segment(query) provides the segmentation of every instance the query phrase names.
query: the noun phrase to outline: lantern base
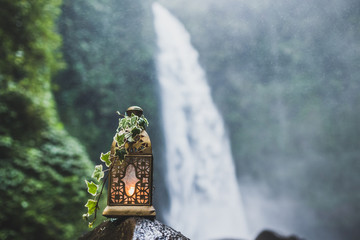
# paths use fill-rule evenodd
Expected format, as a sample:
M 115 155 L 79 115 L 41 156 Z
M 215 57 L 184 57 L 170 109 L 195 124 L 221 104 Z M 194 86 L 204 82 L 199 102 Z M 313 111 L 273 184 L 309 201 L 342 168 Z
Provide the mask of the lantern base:
M 104 210 L 102 215 L 107 217 L 111 217 L 130 216 L 134 216 L 151 217 L 155 217 L 156 215 L 155 208 L 152 206 L 107 206 Z

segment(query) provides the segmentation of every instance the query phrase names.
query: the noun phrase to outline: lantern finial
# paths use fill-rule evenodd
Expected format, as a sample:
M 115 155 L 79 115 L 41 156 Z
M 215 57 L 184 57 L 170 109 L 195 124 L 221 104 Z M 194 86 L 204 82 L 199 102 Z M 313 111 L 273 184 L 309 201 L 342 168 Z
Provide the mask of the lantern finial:
M 137 106 L 132 106 L 128 108 L 126 112 L 127 116 L 131 116 L 132 113 L 137 116 L 140 117 L 143 115 L 143 109 L 141 107 Z

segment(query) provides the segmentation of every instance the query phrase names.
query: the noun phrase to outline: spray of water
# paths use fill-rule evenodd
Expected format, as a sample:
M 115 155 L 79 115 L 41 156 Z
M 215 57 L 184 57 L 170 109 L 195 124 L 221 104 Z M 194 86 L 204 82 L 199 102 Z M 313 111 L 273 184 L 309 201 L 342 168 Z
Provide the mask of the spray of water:
M 216 239 L 229 237 L 234 238 L 244 238 L 248 236 L 242 201 L 235 175 L 228 137 L 226 135 L 223 121 L 212 100 L 209 87 L 203 70 L 199 64 L 197 51 L 192 47 L 189 34 L 180 22 L 158 3 L 153 3 L 155 29 L 157 34 L 157 41 L 159 52 L 157 59 L 158 77 L 160 83 L 163 118 L 165 131 L 168 187 L 170 194 L 170 209 L 165 218 L 168 224 L 181 231 L 192 239 Z

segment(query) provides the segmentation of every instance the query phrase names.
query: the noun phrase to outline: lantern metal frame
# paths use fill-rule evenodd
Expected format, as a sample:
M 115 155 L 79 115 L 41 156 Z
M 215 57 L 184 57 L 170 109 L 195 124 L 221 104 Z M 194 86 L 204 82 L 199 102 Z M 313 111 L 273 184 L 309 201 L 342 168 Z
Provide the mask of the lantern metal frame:
M 115 162 L 110 174 L 108 194 L 108 206 L 140 206 L 145 205 L 152 206 L 152 174 L 153 168 L 152 163 L 153 159 L 151 155 L 127 155 L 121 165 L 119 161 Z M 135 172 L 136 177 L 138 180 L 135 185 L 134 193 L 130 196 L 126 193 L 125 188 L 125 181 L 123 180 L 126 176 L 127 170 L 130 166 L 130 165 L 134 166 Z

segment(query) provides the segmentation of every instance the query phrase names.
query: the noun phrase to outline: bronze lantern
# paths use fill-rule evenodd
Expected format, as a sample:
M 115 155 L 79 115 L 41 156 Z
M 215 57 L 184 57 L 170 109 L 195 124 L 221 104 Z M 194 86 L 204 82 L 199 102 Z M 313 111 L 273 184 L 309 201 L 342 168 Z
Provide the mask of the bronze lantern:
M 139 135 L 135 142 L 130 144 L 128 142 L 125 146 L 127 153 L 121 163 L 115 153 L 117 144 L 115 140 L 112 142 L 110 158 L 114 165 L 109 173 L 108 194 L 107 207 L 103 210 L 103 215 L 107 217 L 134 216 L 155 217 L 156 213 L 152 203 L 153 177 L 153 159 L 151 142 L 147 133 L 144 129 Z M 140 117 L 143 113 L 143 110 L 139 107 L 129 107 L 126 112 L 128 116 L 134 114 Z

